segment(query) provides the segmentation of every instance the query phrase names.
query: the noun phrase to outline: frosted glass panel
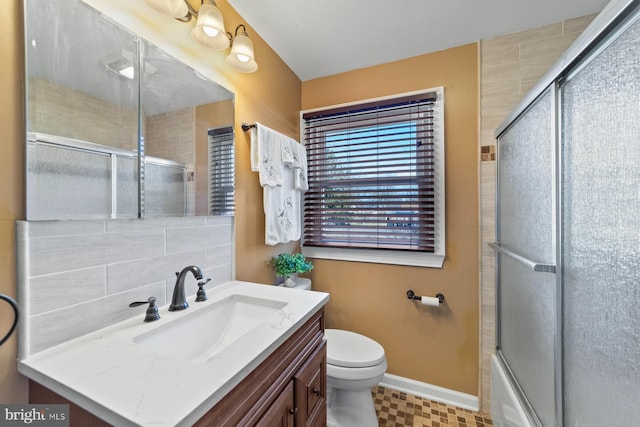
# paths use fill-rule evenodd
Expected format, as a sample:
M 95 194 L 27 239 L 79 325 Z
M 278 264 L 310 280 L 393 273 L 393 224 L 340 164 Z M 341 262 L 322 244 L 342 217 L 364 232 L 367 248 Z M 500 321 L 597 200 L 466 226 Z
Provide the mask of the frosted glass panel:
M 570 81 L 563 89 L 563 187 L 565 198 L 563 206 L 564 296 L 564 401 L 566 426 L 613 426 L 636 425 L 640 419 L 640 45 L 640 26 L 637 22 Z
M 500 193 L 499 214 L 499 238 L 502 245 L 526 257 L 539 262 L 554 263 L 552 224 L 553 213 L 552 209 L 553 135 L 551 94 L 547 93 L 530 109 L 505 133 L 499 138 L 499 167 L 498 172 Z
M 138 176 L 137 163 L 138 159 L 134 157 L 132 158 L 128 157 L 116 156 L 117 160 L 117 218 L 134 218 L 138 216 Z
M 29 143 L 29 151 L 30 161 L 28 165 L 27 187 L 29 218 L 35 220 L 54 219 L 109 218 L 111 209 L 111 160 L 109 155 L 100 153 L 93 153 L 56 146 Z
M 145 180 L 145 217 L 170 216 L 184 216 L 186 207 L 186 199 L 185 168 L 151 163 L 146 162 L 146 167 Z
M 500 292 L 500 313 L 501 351 L 544 426 L 553 426 L 555 422 L 554 385 L 554 340 L 556 327 L 555 300 L 556 276 L 552 274 L 535 272 L 523 264 L 503 256 L 500 260 L 499 280 L 501 285 Z
M 521 256 L 536 261 L 555 265 L 552 194 L 553 182 L 553 121 L 551 93 L 547 92 L 510 127 L 500 138 L 498 144 L 499 215 L 498 232 L 500 244 Z M 555 305 L 556 301 L 556 278 L 554 274 L 534 272 L 531 268 L 505 256 L 500 256 L 498 275 L 499 291 L 499 348 L 538 417 L 546 427 L 555 424 L 554 371 L 554 339 L 556 327 Z

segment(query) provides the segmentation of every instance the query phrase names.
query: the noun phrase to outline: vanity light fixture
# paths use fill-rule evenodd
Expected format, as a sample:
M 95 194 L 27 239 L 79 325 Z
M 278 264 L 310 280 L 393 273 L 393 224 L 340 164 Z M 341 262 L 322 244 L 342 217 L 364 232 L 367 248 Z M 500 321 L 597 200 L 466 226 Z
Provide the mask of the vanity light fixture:
M 145 0 L 145 3 L 158 12 L 176 19 L 183 20 L 188 16 L 187 23 L 191 18 L 187 2 L 183 0 Z
M 258 66 L 254 58 L 253 44 L 246 31 L 246 27 L 241 24 L 236 27 L 235 34 L 231 42 L 232 46 L 231 51 L 225 61 L 238 71 L 246 73 L 251 73 L 257 70 Z M 242 31 L 238 34 L 238 30 L 242 27 Z
M 207 0 L 201 7 L 197 14 L 197 21 L 196 25 L 191 32 L 192 37 L 201 44 L 214 50 L 224 50 L 229 46 L 230 42 L 224 27 L 224 23 L 222 14 L 213 0 Z
M 192 38 L 202 45 L 214 50 L 225 50 L 232 44 L 232 49 L 226 60 L 235 70 L 245 73 L 251 73 L 257 70 L 258 66 L 255 60 L 252 41 L 248 37 L 245 25 L 241 24 L 236 27 L 235 36 L 225 31 L 223 16 L 214 0 L 201 0 L 201 6 L 198 11 L 191 5 L 190 0 L 144 0 L 146 4 L 158 12 L 183 22 L 190 22 L 193 17 L 197 18 L 196 25 L 191 31 Z M 238 32 L 242 26 L 242 32 Z

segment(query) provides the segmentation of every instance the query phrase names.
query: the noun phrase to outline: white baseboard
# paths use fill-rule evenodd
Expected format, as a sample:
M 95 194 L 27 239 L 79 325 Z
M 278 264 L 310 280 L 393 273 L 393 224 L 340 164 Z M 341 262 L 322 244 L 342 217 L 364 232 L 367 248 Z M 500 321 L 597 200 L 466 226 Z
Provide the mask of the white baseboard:
M 447 404 L 477 412 L 479 411 L 479 402 L 478 397 L 427 383 L 421 382 L 407 378 L 385 373 L 383 378 L 379 385 L 388 388 Z

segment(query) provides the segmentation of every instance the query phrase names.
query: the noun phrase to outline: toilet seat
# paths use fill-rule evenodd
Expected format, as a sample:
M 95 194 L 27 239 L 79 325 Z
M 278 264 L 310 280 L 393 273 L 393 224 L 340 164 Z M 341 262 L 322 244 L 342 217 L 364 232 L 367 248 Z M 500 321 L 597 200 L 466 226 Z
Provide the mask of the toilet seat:
M 327 340 L 327 364 L 338 367 L 351 368 L 358 368 L 377 367 L 386 361 L 383 347 L 375 341 L 365 336 L 349 331 L 333 329 L 325 329 L 325 336 Z

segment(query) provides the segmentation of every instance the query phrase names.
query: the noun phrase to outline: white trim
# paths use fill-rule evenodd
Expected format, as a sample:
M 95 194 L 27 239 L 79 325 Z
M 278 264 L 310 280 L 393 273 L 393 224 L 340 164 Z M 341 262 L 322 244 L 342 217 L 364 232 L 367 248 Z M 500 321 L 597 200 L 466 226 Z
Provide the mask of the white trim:
M 479 400 L 477 396 L 471 395 L 453 390 L 430 384 L 391 374 L 385 373 L 383 378 L 379 385 L 388 388 L 447 404 L 477 412 L 479 411 Z
M 389 100 L 391 100 L 402 97 L 422 94 L 432 92 L 444 92 L 444 86 L 439 86 L 437 87 L 411 91 L 385 96 L 371 98 L 338 104 L 333 104 L 331 105 L 308 109 L 300 111 L 301 131 L 301 141 L 304 141 L 304 122 L 303 115 L 307 113 L 327 110 L 329 109 L 345 107 L 353 105 L 359 105 L 365 103 Z
M 307 258 L 314 258 L 373 263 L 401 265 L 437 268 L 442 268 L 445 255 L 441 255 L 421 252 L 413 252 L 371 249 L 336 248 L 304 246 L 303 244 L 301 251 Z

